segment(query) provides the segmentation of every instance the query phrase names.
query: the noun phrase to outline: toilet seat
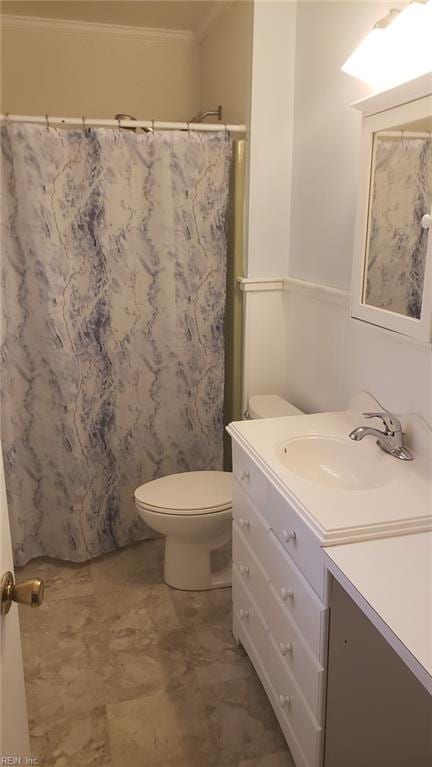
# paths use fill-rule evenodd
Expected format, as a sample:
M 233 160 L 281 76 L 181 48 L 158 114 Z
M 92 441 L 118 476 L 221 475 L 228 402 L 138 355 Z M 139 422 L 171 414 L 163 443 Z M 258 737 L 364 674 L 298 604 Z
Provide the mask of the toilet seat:
M 212 471 L 198 471 L 196 472 L 187 472 L 166 476 L 149 482 L 135 489 L 135 501 L 137 507 L 160 514 L 174 515 L 197 516 L 207 515 L 231 509 L 232 505 L 232 472 Z

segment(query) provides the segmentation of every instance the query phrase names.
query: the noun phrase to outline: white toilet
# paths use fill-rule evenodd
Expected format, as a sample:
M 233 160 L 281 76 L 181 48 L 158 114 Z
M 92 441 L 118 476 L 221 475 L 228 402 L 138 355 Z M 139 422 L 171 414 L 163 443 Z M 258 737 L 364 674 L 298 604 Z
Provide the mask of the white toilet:
M 138 487 L 135 492 L 135 503 L 139 515 L 148 526 L 166 537 L 164 567 L 164 579 L 167 584 L 181 590 L 205 590 L 231 586 L 231 569 L 225 576 L 218 577 L 211 574 L 211 552 L 229 542 L 232 531 L 232 472 L 214 471 L 198 471 L 170 475 L 149 482 Z M 301 414 L 299 410 L 277 395 L 256 395 L 250 397 L 247 418 L 262 418 L 286 416 Z

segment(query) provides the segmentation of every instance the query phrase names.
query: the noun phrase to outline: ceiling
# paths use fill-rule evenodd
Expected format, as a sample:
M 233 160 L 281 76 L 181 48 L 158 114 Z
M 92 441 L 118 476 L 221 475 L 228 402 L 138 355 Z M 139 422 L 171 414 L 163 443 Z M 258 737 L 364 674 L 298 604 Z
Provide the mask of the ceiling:
M 185 30 L 198 34 L 208 20 L 222 10 L 221 6 L 230 5 L 224 0 L 77 0 L 7 0 L 2 2 L 2 14 L 33 16 L 55 19 L 67 19 L 77 21 L 94 22 L 162 29 Z

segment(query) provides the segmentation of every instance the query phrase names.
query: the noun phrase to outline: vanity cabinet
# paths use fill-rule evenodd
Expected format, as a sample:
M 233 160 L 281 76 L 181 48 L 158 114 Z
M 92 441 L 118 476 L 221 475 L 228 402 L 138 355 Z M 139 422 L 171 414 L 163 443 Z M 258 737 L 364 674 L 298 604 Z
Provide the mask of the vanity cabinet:
M 245 648 L 265 688 L 298 767 L 321 767 L 323 760 L 323 733 L 324 725 L 328 624 L 327 577 L 319 542 L 304 522 L 282 497 L 246 451 L 233 442 L 233 573 L 234 635 Z

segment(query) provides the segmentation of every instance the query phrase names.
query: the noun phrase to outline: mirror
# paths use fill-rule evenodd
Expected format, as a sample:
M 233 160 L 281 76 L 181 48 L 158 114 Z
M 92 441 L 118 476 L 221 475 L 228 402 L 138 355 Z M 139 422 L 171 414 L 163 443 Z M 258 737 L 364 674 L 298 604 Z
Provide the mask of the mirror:
M 420 320 L 423 293 L 428 235 L 428 230 L 422 226 L 423 217 L 430 212 L 432 203 L 432 116 L 428 132 L 409 126 L 401 130 L 379 131 L 374 136 L 369 212 L 367 231 L 367 244 L 365 258 L 364 303 Z
M 432 106 L 430 98 L 424 98 L 363 119 L 362 185 L 358 209 L 352 304 L 352 316 L 424 341 L 431 341 L 432 208 Z

